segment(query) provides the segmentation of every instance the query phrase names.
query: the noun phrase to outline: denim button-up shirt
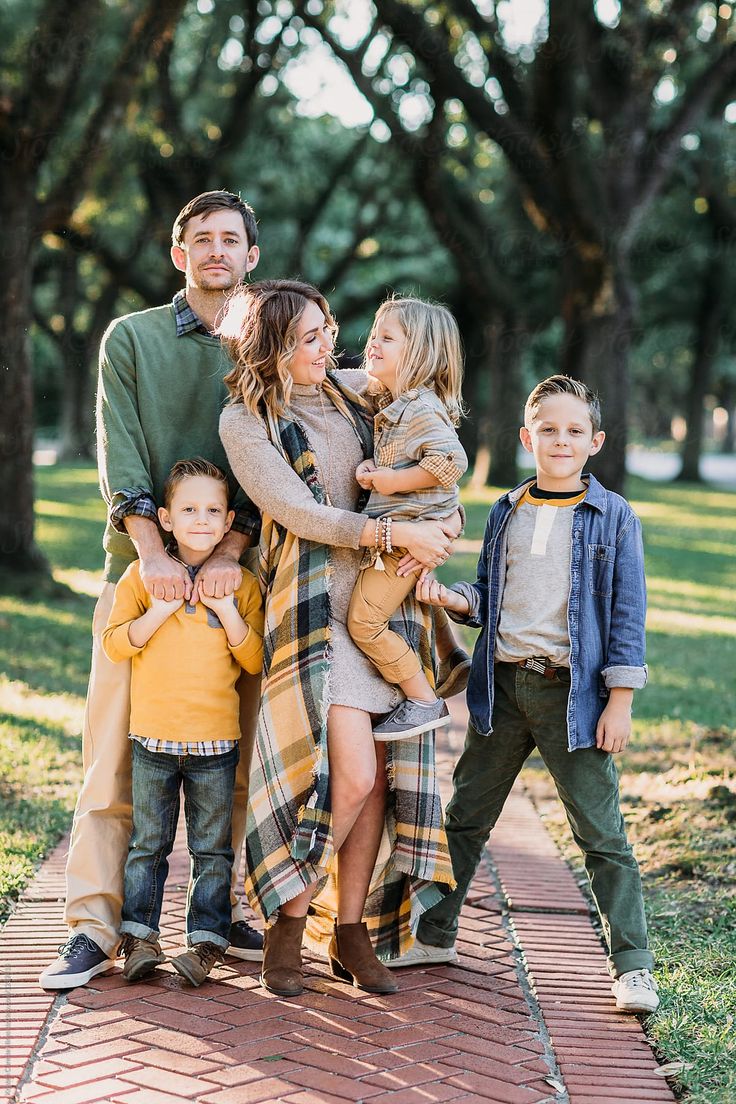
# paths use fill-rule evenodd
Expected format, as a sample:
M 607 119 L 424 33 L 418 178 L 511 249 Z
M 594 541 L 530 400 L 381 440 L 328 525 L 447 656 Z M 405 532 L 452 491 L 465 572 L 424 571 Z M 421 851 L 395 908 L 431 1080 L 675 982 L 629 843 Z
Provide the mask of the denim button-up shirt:
M 612 687 L 642 688 L 646 685 L 645 642 L 646 591 L 640 521 L 624 498 L 605 489 L 592 475 L 584 477 L 588 484 L 587 496 L 573 509 L 568 622 L 571 678 L 567 712 L 568 750 L 594 746 L 597 723 Z M 475 583 L 457 583 L 451 588 L 468 599 L 470 614 L 453 618 L 482 630 L 474 648 L 467 698 L 472 724 L 478 732 L 491 735 L 494 692 L 493 666 L 496 634 L 505 578 L 507 529 L 516 504 L 532 480 L 528 480 L 495 502 L 487 522 Z

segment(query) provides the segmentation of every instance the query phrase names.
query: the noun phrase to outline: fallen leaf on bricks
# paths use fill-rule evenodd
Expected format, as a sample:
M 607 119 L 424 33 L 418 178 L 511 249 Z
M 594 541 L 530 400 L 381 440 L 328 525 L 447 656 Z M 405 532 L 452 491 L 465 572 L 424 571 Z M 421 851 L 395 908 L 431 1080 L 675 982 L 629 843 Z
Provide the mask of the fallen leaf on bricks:
M 545 1078 L 546 1083 L 550 1085 L 556 1092 L 561 1093 L 565 1092 L 565 1088 L 563 1084 L 558 1080 L 552 1077 Z

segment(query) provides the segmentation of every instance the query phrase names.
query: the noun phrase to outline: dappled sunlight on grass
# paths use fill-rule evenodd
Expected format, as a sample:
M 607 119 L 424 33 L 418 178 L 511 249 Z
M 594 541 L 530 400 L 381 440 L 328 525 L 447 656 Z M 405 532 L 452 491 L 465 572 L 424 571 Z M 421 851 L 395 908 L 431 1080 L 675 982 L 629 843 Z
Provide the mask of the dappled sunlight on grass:
M 94 600 L 86 596 L 73 596 L 62 604 L 30 603 L 8 598 L 0 599 L 0 625 L 5 653 L 4 669 L 8 678 L 26 683 L 36 691 L 54 694 L 68 691 L 80 695 L 85 695 L 88 676 L 91 647 L 90 629 Z
M 105 519 L 105 507 L 100 495 L 96 470 L 87 464 L 78 466 L 48 467 L 36 469 L 37 501 L 36 506 L 37 540 L 56 568 L 72 570 L 101 571 L 104 561 L 102 542 Z
M 100 521 L 100 501 L 91 501 L 87 503 L 73 502 L 62 503 L 50 501 L 46 499 L 37 499 L 35 505 L 37 518 L 43 519 L 42 524 L 50 518 L 72 519 L 75 524 L 84 521 L 90 521 L 99 527 Z
M 82 723 L 84 700 L 82 696 L 69 693 L 54 694 L 38 693 L 24 683 L 10 681 L 0 676 L 0 712 L 20 719 L 29 720 L 34 719 L 58 730 L 59 735 L 78 736 Z
M 99 572 L 79 570 L 70 570 L 56 569 L 53 574 L 56 580 L 77 593 L 97 599 L 102 591 L 103 581 Z
M 733 674 L 736 663 L 736 637 L 711 633 L 693 634 L 685 632 L 681 625 L 671 623 L 660 629 L 649 631 L 647 656 L 650 667 L 649 683 L 643 691 L 636 694 L 634 706 L 635 716 L 653 720 L 679 718 L 711 728 L 736 728 L 736 680 Z
M 732 638 L 736 632 L 736 617 L 726 617 L 687 612 L 675 609 L 662 609 L 655 606 L 650 606 L 647 618 L 647 626 L 649 630 L 685 632 L 693 635 L 699 632 L 707 634 L 722 634 Z
M 104 556 L 101 545 L 104 526 L 100 521 L 69 518 L 65 520 L 44 518 L 40 516 L 37 528 L 37 540 L 44 551 L 54 548 L 53 560 L 55 565 L 62 568 L 71 569 L 101 570 L 104 562 Z
M 6 916 L 12 902 L 32 875 L 36 865 L 53 846 L 68 825 L 81 777 L 79 739 L 63 726 L 34 717 L 0 712 L 0 832 L 0 921 Z M 7 686 L 1 686 L 3 703 Z M 49 712 L 49 705 L 45 702 L 43 712 Z
M 655 575 L 652 571 L 647 578 L 649 609 L 673 609 L 688 613 L 712 614 L 718 616 L 733 606 L 733 587 L 726 585 L 707 585 L 699 581 L 679 579 L 675 582 L 670 577 Z

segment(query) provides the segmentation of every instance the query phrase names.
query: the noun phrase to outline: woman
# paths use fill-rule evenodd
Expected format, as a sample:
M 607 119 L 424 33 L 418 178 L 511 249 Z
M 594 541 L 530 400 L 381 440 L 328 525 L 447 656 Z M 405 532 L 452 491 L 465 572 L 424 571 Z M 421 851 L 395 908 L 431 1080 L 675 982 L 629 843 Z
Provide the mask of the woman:
M 419 915 L 443 896 L 438 884 L 453 885 L 435 778 L 432 734 L 400 745 L 375 745 L 370 714 L 387 713 L 397 702 L 395 689 L 384 682 L 351 641 L 344 623 L 364 549 L 376 543 L 376 523 L 358 512 L 362 496 L 354 475 L 357 464 L 372 453 L 373 406 L 361 394 L 368 380 L 363 372 L 332 372 L 335 324 L 326 301 L 313 286 L 292 281 L 265 281 L 245 288 L 232 302 L 220 332 L 236 367 L 226 379 L 232 398 L 221 419 L 221 435 L 234 474 L 263 515 L 258 569 L 265 598 L 264 671 L 261 706 L 251 774 L 247 835 L 248 897 L 267 919 L 279 914 L 266 934 L 261 983 L 280 996 L 295 995 L 302 991 L 301 947 L 309 910 L 307 935 L 313 945 L 329 934 L 326 918 L 337 915 L 328 950 L 332 972 L 369 992 L 393 992 L 397 987 L 389 970 L 377 959 L 370 936 L 383 957 L 394 957 L 409 946 Z M 455 532 L 447 522 L 395 523 L 391 539 L 421 564 L 434 567 L 448 556 Z M 406 635 L 431 676 L 430 615 L 410 599 L 402 608 L 396 627 Z

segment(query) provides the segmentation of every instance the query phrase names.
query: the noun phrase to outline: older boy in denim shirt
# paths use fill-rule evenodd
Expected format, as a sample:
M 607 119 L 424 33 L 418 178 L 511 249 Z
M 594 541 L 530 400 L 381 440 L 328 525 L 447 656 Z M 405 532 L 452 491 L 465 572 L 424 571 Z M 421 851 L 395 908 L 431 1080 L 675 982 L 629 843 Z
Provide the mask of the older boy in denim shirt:
M 490 832 L 527 757 L 536 745 L 555 783 L 575 839 L 580 846 L 609 951 L 608 964 L 618 1008 L 632 1012 L 651 1012 L 659 1005 L 647 937 L 639 868 L 629 846 L 619 805 L 618 776 L 611 755 L 624 750 L 630 737 L 632 692 L 646 684 L 644 621 L 646 598 L 640 523 L 625 500 L 582 472 L 589 456 L 598 452 L 603 444 L 598 401 L 586 386 L 565 376 L 553 376 L 539 384 L 528 398 L 520 440 L 536 461 L 536 476 L 500 498 L 490 512 L 475 584 L 459 583 L 448 589 L 429 577 L 417 585 L 418 598 L 445 607 L 456 619 L 482 629 L 474 650 L 468 693 L 470 720 L 465 747 L 454 773 L 454 793 L 447 810 L 446 823 L 457 888 L 421 918 L 416 946 L 395 965 L 454 961 L 459 913 Z

